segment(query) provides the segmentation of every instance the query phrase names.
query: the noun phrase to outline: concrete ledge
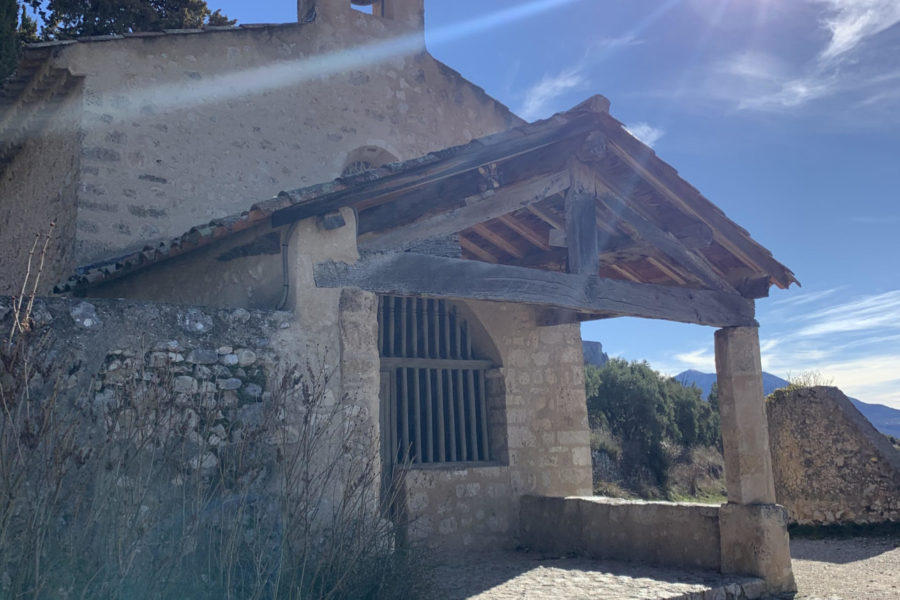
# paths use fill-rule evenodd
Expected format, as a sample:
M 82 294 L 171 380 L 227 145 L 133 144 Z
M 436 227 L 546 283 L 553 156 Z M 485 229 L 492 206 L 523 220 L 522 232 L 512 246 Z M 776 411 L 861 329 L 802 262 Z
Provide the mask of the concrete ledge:
M 593 558 L 643 562 L 658 565 L 716 570 L 721 569 L 719 522 L 719 506 L 682 503 L 634 501 L 599 497 L 553 497 L 523 496 L 521 500 L 520 541 L 526 547 L 541 551 L 582 554 Z

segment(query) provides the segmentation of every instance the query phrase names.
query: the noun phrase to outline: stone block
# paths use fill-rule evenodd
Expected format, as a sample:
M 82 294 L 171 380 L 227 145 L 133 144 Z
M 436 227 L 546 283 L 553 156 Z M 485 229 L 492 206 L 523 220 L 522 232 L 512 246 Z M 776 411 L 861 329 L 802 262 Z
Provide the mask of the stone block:
M 796 592 L 796 585 L 792 571 L 789 541 L 787 530 L 787 513 L 783 507 L 773 504 L 740 505 L 730 502 L 719 508 L 719 522 L 721 546 L 721 569 L 723 573 L 748 575 L 764 578 L 770 593 L 787 593 Z

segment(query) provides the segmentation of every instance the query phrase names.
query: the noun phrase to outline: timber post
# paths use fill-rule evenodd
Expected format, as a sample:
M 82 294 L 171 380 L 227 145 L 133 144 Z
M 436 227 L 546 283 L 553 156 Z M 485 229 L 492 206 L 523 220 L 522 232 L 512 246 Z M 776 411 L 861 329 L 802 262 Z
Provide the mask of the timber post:
M 796 586 L 792 572 L 786 512 L 776 501 L 763 388 L 758 327 L 728 327 L 715 332 L 715 353 L 728 501 L 719 511 L 722 572 L 757 576 L 764 578 L 771 592 L 782 593 L 796 592 Z

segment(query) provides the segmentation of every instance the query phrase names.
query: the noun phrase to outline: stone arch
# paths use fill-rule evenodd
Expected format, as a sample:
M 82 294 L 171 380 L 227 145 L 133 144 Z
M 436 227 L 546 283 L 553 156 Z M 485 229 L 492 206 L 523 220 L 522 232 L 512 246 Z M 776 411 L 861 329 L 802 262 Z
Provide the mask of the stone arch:
M 341 177 L 346 177 L 358 174 L 393 162 L 397 162 L 398 158 L 394 154 L 379 146 L 375 145 L 365 145 L 357 148 L 351 151 L 344 160 L 341 170 Z

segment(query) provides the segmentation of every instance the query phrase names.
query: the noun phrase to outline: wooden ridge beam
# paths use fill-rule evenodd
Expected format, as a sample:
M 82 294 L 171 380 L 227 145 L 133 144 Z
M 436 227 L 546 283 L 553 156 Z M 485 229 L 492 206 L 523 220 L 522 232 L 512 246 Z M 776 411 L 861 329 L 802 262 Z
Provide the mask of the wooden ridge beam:
M 569 187 L 571 179 L 567 170 L 536 177 L 517 183 L 495 189 L 492 195 L 467 202 L 466 205 L 422 218 L 416 221 L 386 231 L 366 233 L 359 237 L 359 249 L 366 251 L 392 250 L 406 247 L 420 240 L 453 234 L 533 204 L 564 191 Z
M 743 297 L 714 290 L 698 290 L 678 287 L 636 283 L 602 278 L 595 275 L 561 273 L 475 261 L 426 256 L 406 252 L 370 255 L 358 262 L 350 264 L 330 261 L 316 264 L 314 270 L 316 286 L 324 288 L 353 287 L 384 294 L 413 295 L 519 303 L 591 313 L 659 319 L 721 327 L 754 325 L 754 302 Z

